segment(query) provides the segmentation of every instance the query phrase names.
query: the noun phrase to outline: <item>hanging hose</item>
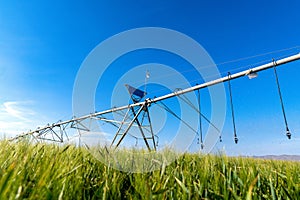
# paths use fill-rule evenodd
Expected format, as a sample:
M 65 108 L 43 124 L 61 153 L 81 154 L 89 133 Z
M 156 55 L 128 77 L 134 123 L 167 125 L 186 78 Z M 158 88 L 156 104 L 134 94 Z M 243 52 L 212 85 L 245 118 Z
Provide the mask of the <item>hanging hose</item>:
M 285 110 L 283 101 L 282 96 L 281 90 L 280 86 L 277 72 L 276 68 L 276 64 L 277 65 L 275 60 L 273 59 L 274 68 L 274 72 L 276 80 L 277 88 L 278 88 L 278 92 L 280 100 L 282 111 L 283 115 L 286 128 L 286 137 L 287 135 L 288 139 L 291 139 L 291 134 L 289 129 L 288 126 Z
M 228 78 L 229 76 L 228 83 L 230 98 L 231 110 L 232 118 L 234 133 L 234 140 L 237 145 L 238 142 L 238 138 L 236 132 L 236 127 L 235 123 L 234 110 L 233 106 L 232 93 L 230 80 L 230 76 L 231 76 L 230 72 L 228 72 Z
M 200 90 L 198 90 L 198 102 L 199 118 L 199 127 L 200 139 L 201 149 L 205 148 L 204 147 L 202 133 L 202 122 L 201 109 L 200 94 Z M 199 139 L 198 137 L 198 141 L 199 143 Z

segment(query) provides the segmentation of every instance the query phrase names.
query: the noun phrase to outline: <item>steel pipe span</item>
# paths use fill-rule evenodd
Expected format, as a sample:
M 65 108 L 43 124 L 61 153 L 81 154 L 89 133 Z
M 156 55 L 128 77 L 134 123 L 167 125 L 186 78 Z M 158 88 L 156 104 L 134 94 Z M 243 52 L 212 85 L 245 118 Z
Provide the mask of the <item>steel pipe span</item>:
M 151 99 L 147 99 L 143 101 L 119 107 L 113 108 L 106 110 L 75 118 L 75 117 L 69 120 L 65 121 L 61 121 L 57 123 L 50 124 L 46 126 L 37 129 L 33 131 L 28 132 L 15 137 L 14 139 L 28 135 L 34 134 L 44 130 L 74 122 L 79 122 L 86 119 L 91 118 L 110 113 L 138 106 L 146 105 L 147 107 L 153 103 L 168 99 L 173 97 L 201 89 L 231 80 L 246 76 L 252 73 L 256 73 L 270 68 L 292 62 L 300 59 L 300 53 L 297 54 L 277 60 L 273 60 L 273 61 L 256 67 L 233 74 L 229 76 L 225 76 L 220 78 L 191 87 L 164 95 L 162 96 Z

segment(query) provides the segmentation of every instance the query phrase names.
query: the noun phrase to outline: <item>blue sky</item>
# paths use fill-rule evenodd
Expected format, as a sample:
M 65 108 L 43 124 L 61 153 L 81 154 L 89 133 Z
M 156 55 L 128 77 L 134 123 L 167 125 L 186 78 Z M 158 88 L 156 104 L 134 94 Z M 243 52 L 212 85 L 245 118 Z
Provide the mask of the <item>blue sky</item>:
M 102 41 L 120 32 L 130 29 L 142 27 L 162 27 L 172 29 L 183 33 L 191 37 L 203 46 L 217 64 L 237 59 L 290 48 L 289 50 L 253 58 L 245 61 L 219 65 L 220 72 L 235 71 L 240 67 L 269 59 L 300 52 L 300 48 L 292 48 L 300 45 L 300 26 L 299 1 L 168 1 L 114 1 L 51 1 L 47 2 L 35 1 L 26 2 L 14 1 L 0 1 L 0 132 L 8 135 L 61 119 L 69 119 L 72 115 L 72 92 L 74 80 L 82 62 L 92 49 Z M 271 70 L 260 73 L 258 78 L 254 80 L 241 79 L 232 81 L 238 133 L 241 142 L 237 145 L 233 144 L 231 119 L 229 114 L 226 120 L 223 136 L 224 143 L 216 145 L 220 149 L 224 149 L 230 154 L 300 154 L 300 126 L 299 122 L 300 108 L 300 95 L 298 89 L 300 82 L 300 61 L 292 63 L 278 68 L 288 119 L 293 136 L 292 140 L 288 141 L 284 135 L 284 125 L 274 78 Z M 156 52 L 143 52 L 141 56 L 136 55 L 131 56 L 123 61 L 133 65 L 151 62 L 165 62 L 170 65 L 176 65 L 175 61 L 167 61 L 168 55 L 161 55 Z M 189 69 L 182 67 L 182 72 Z M 101 102 L 100 95 L 96 99 Z

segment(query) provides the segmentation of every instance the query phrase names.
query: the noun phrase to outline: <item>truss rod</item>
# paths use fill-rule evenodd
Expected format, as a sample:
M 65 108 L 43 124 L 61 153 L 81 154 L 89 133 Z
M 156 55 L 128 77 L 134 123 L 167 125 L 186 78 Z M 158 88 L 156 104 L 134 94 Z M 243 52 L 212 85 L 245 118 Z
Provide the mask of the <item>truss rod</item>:
M 115 148 L 117 148 L 120 144 L 126 135 L 136 119 L 137 119 L 139 115 L 144 108 L 144 106 L 148 106 L 144 104 L 145 105 L 142 105 L 140 109 L 138 111 L 135 116 L 130 123 L 125 131 L 122 135 L 118 142 L 119 143 L 117 143 Z M 149 151 L 151 150 L 149 146 L 147 146 Z

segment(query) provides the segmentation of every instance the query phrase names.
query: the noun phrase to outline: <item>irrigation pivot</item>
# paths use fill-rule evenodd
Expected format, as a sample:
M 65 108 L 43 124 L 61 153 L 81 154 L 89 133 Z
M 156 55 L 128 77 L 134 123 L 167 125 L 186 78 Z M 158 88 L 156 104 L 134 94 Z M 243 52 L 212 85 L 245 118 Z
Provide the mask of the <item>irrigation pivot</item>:
M 288 127 L 286 116 L 276 69 L 279 66 L 293 61 L 300 60 L 300 53 L 278 60 L 246 70 L 233 74 L 229 74 L 227 76 L 184 89 L 175 91 L 163 96 L 156 97 L 152 99 L 148 98 L 145 99 L 146 92 L 135 88 L 129 85 L 126 85 L 128 91 L 131 96 L 132 102 L 128 105 L 121 106 L 98 112 L 96 112 L 86 115 L 78 117 L 73 117 L 72 119 L 64 121 L 58 121 L 57 123 L 49 124 L 43 127 L 39 127 L 35 130 L 31 130 L 26 133 L 23 133 L 11 139 L 14 140 L 26 137 L 32 137 L 38 140 L 47 140 L 57 142 L 64 142 L 70 140 L 70 136 L 67 130 L 74 129 L 80 133 L 80 131 L 89 132 L 90 128 L 84 123 L 87 120 L 97 120 L 111 125 L 117 128 L 114 138 L 111 143 L 111 147 L 117 148 L 119 146 L 126 136 L 131 134 L 130 131 L 133 127 L 137 127 L 149 151 L 156 150 L 158 139 L 153 132 L 149 111 L 150 112 L 149 107 L 155 103 L 164 105 L 162 101 L 170 98 L 177 97 L 184 99 L 184 94 L 200 90 L 204 88 L 229 81 L 229 86 L 231 80 L 246 76 L 250 78 L 255 78 L 258 72 L 272 68 L 274 68 L 279 95 L 285 122 L 286 128 L 286 134 L 289 139 L 292 137 Z M 231 103 L 234 131 L 235 142 L 237 143 L 237 140 L 232 101 L 232 95 L 231 97 Z M 118 114 L 123 116 L 121 121 L 113 118 L 111 114 Z M 200 95 L 198 101 L 200 107 L 196 108 L 201 116 L 207 120 L 201 112 L 200 105 Z M 171 112 L 173 111 L 166 106 L 161 106 L 168 111 Z M 202 139 L 202 131 L 201 134 L 201 148 L 203 148 Z M 149 71 L 145 77 L 149 78 Z M 186 122 L 185 126 L 189 126 Z M 189 128 L 195 130 L 191 127 Z

